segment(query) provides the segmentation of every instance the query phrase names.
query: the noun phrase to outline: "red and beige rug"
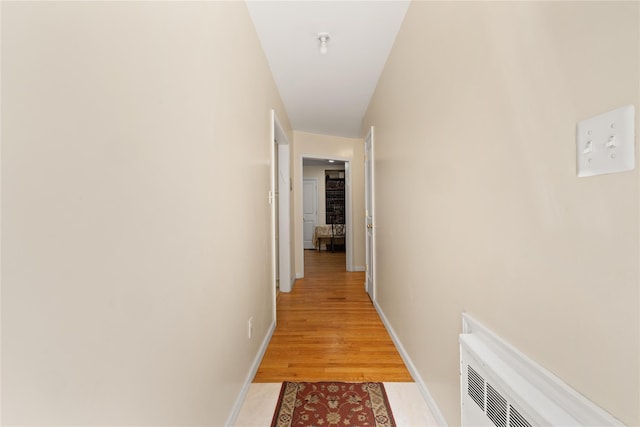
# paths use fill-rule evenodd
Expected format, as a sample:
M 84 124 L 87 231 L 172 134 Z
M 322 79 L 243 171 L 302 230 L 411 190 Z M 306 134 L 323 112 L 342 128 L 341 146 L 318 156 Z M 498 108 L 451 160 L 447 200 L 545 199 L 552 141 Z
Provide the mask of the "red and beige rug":
M 310 382 L 283 382 L 271 427 L 291 427 L 295 426 L 312 427 L 336 426 L 351 427 L 369 426 L 374 427 L 395 427 L 395 422 L 391 411 L 383 384 L 381 383 Z

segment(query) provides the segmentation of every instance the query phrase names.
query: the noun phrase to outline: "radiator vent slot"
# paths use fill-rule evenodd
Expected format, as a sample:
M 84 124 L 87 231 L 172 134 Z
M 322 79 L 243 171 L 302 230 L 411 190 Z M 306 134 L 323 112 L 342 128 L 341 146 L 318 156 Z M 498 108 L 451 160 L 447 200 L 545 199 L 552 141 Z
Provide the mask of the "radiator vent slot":
M 509 405 L 509 425 L 515 427 L 532 427 L 532 424 L 523 417 L 513 406 Z
M 487 384 L 487 416 L 489 417 L 496 427 L 507 427 L 507 400 L 489 384 Z
M 467 392 L 469 396 L 485 414 L 485 415 L 495 427 L 533 427 L 533 424 L 522 415 L 492 384 L 488 382 L 470 365 L 466 365 L 467 371 Z
M 468 366 L 468 394 L 479 407 L 484 411 L 484 380 L 472 367 Z

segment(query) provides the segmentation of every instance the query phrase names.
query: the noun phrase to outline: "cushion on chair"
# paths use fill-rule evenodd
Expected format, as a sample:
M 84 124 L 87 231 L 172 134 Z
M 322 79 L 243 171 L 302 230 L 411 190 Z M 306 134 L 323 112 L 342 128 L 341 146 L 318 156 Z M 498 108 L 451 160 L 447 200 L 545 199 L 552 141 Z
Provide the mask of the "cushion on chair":
M 341 237 L 345 236 L 346 228 L 345 224 L 333 224 L 333 237 Z

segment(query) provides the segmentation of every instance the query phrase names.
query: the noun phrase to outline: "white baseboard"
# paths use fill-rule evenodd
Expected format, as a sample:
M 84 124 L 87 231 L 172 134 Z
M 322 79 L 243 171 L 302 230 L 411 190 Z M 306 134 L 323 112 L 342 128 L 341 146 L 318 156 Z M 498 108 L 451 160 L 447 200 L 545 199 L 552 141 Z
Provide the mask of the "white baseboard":
M 375 300 L 373 303 L 381 319 L 392 339 L 406 366 L 417 385 L 435 420 L 439 426 L 446 427 L 448 426 L 447 422 L 428 389 L 424 381 L 418 372 L 415 366 L 399 339 L 382 310 Z
M 353 271 L 360 272 L 364 272 L 365 270 L 365 266 L 354 266 L 353 269 Z
M 243 386 L 235 401 L 231 412 L 224 425 L 228 427 L 232 427 L 234 424 L 239 414 L 252 381 L 255 376 L 276 327 L 276 323 L 274 319 L 264 339 L 247 375 Z
M 302 273 L 296 273 L 295 278 L 296 279 L 300 279 L 304 278 L 304 274 Z

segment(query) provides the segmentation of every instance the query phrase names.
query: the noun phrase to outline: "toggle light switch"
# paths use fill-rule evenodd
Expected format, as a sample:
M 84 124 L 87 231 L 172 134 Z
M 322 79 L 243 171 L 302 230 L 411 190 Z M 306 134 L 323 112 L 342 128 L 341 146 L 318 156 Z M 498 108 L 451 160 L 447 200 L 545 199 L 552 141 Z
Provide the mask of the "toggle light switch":
M 633 170 L 635 166 L 635 131 L 634 127 L 635 109 L 632 104 L 582 121 L 577 124 L 576 141 L 577 167 L 578 177 L 582 177 Z

